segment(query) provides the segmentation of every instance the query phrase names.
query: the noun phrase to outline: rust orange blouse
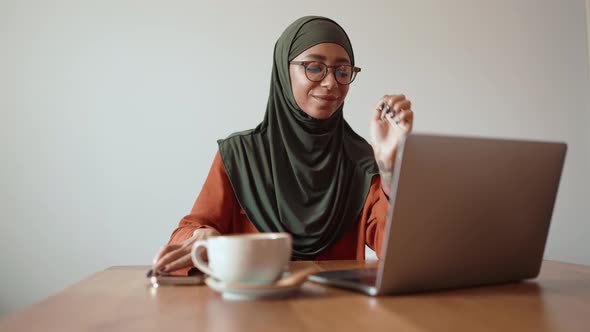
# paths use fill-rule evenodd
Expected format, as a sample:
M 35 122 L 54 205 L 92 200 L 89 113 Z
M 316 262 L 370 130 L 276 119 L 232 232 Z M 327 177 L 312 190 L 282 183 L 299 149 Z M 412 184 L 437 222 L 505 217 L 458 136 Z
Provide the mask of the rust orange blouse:
M 170 237 L 169 244 L 178 244 L 191 237 L 194 230 L 201 228 L 214 228 L 222 234 L 235 233 L 257 233 L 258 231 L 250 221 L 238 202 L 222 162 L 219 152 L 217 152 L 206 180 L 190 214 L 184 217 Z M 380 256 L 383 235 L 389 203 L 388 199 L 382 190 L 380 176 L 374 176 L 371 185 L 365 204 L 356 225 L 339 240 L 330 247 L 316 256 L 314 260 L 364 260 L 365 254 L 365 243 Z

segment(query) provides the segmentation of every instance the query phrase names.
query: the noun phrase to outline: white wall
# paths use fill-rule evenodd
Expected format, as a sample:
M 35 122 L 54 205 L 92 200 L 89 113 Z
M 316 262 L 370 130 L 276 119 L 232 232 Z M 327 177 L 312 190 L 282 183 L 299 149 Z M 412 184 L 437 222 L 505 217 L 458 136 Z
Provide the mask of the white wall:
M 586 0 L 586 14 L 587 34 L 587 42 L 588 50 L 589 64 L 590 62 L 590 0 Z M 590 67 L 589 65 L 589 69 L 590 71 Z
M 34 302 L 96 271 L 118 264 L 149 264 L 156 248 L 163 244 L 181 217 L 188 212 L 202 185 L 216 149 L 215 139 L 256 125 L 263 115 L 268 91 L 274 41 L 292 20 L 306 14 L 326 15 L 339 21 L 350 34 L 362 72 L 351 90 L 346 106 L 346 116 L 359 133 L 367 137 L 368 115 L 376 100 L 385 93 L 403 92 L 414 101 L 416 131 L 566 141 L 569 148 L 545 258 L 590 264 L 589 184 L 587 172 L 590 168 L 590 92 L 584 0 L 418 1 L 366 1 L 354 2 L 301 0 L 296 2 L 250 1 L 156 1 L 0 0 L 0 267 L 0 316 Z

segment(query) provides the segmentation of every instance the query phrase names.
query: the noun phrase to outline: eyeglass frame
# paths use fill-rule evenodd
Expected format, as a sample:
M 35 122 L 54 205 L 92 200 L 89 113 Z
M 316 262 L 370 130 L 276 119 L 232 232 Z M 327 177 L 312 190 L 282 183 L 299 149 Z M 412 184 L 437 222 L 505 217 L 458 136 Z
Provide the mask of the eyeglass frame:
M 320 82 L 324 80 L 328 74 L 330 68 L 333 68 L 332 73 L 333 71 L 334 78 L 338 84 L 346 85 L 350 85 L 355 79 L 358 73 L 361 72 L 361 68 L 347 64 L 343 64 L 330 66 L 320 61 L 312 60 L 314 61 L 290 61 L 289 64 L 299 65 L 303 66 L 305 70 L 305 75 L 307 79 L 313 82 Z M 311 63 L 319 63 L 325 66 L 326 68 L 321 79 L 316 81 L 309 78 L 307 72 L 307 66 Z M 352 77 L 349 83 L 344 84 L 344 83 L 339 82 L 335 74 L 335 69 L 342 66 L 348 66 L 352 68 Z

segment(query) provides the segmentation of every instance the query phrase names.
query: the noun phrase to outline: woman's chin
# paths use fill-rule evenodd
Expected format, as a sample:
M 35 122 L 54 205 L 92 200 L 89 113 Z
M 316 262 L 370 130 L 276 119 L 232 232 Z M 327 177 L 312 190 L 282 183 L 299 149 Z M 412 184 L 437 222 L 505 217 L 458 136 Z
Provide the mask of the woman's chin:
M 336 111 L 337 110 L 325 109 L 314 109 L 316 110 L 307 111 L 303 111 L 310 116 L 315 119 L 321 120 L 325 120 L 331 117 Z

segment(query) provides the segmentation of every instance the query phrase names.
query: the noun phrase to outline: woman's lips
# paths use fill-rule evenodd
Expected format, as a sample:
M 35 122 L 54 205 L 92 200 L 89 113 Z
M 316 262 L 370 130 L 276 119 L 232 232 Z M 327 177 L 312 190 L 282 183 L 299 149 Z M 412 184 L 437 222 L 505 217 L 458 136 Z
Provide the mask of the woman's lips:
M 327 103 L 331 103 L 339 100 L 339 98 L 338 96 L 328 95 L 315 95 L 313 97 L 321 102 Z

